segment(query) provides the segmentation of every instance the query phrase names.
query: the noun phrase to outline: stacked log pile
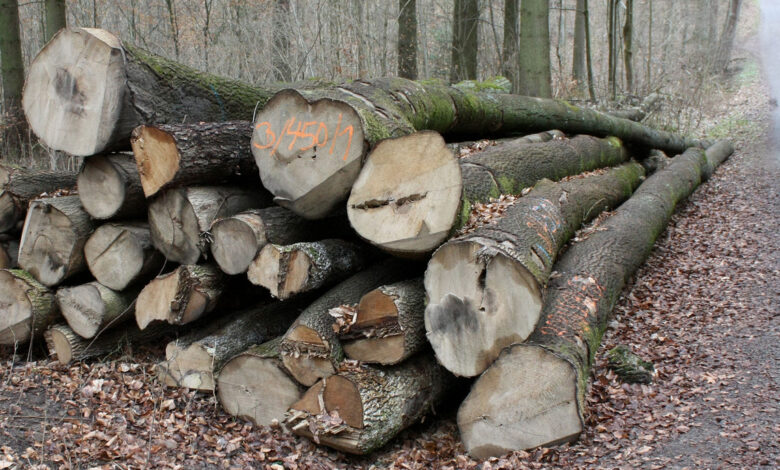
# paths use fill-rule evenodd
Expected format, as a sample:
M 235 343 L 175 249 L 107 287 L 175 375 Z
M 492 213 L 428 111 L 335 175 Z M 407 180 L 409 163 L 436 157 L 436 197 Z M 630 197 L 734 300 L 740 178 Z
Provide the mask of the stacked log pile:
M 434 410 L 464 381 L 455 377 L 478 377 L 459 411 L 458 422 L 467 450 L 477 458 L 570 440 L 582 432 L 584 395 L 590 368 L 612 308 L 625 282 L 643 261 L 679 201 L 688 196 L 732 151 L 728 143 L 706 144 L 562 102 L 395 79 L 285 89 L 277 93 L 199 73 L 120 42 L 107 31 L 76 28 L 61 31 L 34 60 L 25 90 L 25 109 L 33 130 L 52 148 L 87 157 L 78 175 L 49 176 L 16 169 L 1 172 L 0 216 L 2 244 L 0 279 L 0 344 L 22 343 L 44 336 L 51 353 L 62 363 L 121 352 L 125 346 L 165 338 L 170 339 L 156 372 L 161 383 L 215 393 L 226 412 L 263 424 L 281 423 L 292 432 L 348 453 L 368 454 Z M 14 235 L 23 216 L 16 269 Z M 502 137 L 498 140 L 446 143 L 476 137 Z M 132 153 L 104 153 L 111 148 L 132 148 Z M 69 95 L 57 83 L 74 83 Z M 99 97 L 103 107 L 83 107 Z M 578 232 L 595 218 L 597 227 Z

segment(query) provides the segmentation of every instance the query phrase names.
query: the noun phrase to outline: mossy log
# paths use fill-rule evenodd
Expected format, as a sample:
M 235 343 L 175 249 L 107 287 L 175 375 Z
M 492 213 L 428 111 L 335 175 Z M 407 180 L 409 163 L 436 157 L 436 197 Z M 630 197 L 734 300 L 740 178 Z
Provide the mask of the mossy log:
M 250 282 L 268 289 L 272 296 L 284 300 L 301 293 L 332 285 L 364 268 L 370 260 L 371 254 L 365 247 L 339 239 L 327 239 L 313 242 L 303 242 L 287 245 L 267 244 L 248 267 L 247 276 Z
M 664 230 L 677 204 L 692 193 L 695 189 L 732 150 L 728 143 L 715 145 L 707 151 L 691 149 L 673 159 L 670 165 L 647 179 L 628 200 L 584 239 L 572 245 L 554 266 L 558 276 L 550 280 L 538 326 L 526 342 L 504 350 L 499 358 L 477 381 L 458 412 L 458 425 L 466 450 L 475 458 L 485 458 L 513 451 L 555 444 L 576 439 L 584 427 L 585 396 L 591 368 L 613 308 L 625 284 L 650 253 L 657 238 Z
M 421 354 L 395 366 L 383 368 L 365 365 L 341 370 L 337 374 L 323 379 L 310 388 L 299 401 L 292 405 L 285 420 L 285 425 L 295 433 L 312 439 L 316 442 L 350 454 L 367 454 L 382 447 L 400 432 L 434 411 L 436 406 L 441 402 L 454 380 L 435 360 L 430 354 Z
M 15 232 L 19 230 L 21 221 L 25 218 L 30 201 L 43 195 L 52 193 L 60 189 L 72 190 L 76 185 L 76 173 L 68 171 L 54 171 L 18 168 L 8 165 L 1 165 L 0 170 L 0 233 Z
M 375 363 L 383 365 L 393 365 L 403 361 L 427 347 L 428 343 L 425 334 L 424 318 L 425 304 L 425 291 L 422 278 L 418 278 L 378 287 L 362 297 L 358 305 L 355 320 L 349 327 L 348 331 L 339 334 L 345 354 L 348 358 L 367 363 Z
M 295 379 L 303 385 L 311 386 L 319 379 L 334 374 L 337 366 L 344 359 L 344 353 L 334 328 L 335 318 L 329 313 L 330 309 L 343 305 L 357 304 L 363 295 L 384 284 L 395 282 L 415 272 L 414 268 L 398 260 L 385 260 L 339 283 L 310 305 L 302 312 L 285 334 L 280 348 L 283 364 Z
M 216 266 L 206 264 L 202 265 L 182 265 L 173 271 L 157 277 L 144 287 L 137 298 L 135 313 L 137 323 L 140 329 L 144 329 L 152 322 L 157 320 L 179 325 L 186 324 L 191 322 L 214 310 L 218 300 L 225 290 L 226 276 Z
M 628 144 L 674 152 L 700 145 L 698 141 L 682 137 L 565 102 L 501 93 L 476 92 L 432 82 L 416 82 L 398 78 L 388 78 L 371 81 L 358 80 L 325 89 L 283 90 L 273 96 L 255 119 L 252 148 L 263 184 L 276 198 L 277 203 L 307 218 L 320 218 L 332 212 L 347 196 L 362 167 L 364 157 L 369 148 L 384 139 L 399 137 L 423 130 L 430 130 L 461 139 L 465 136 L 507 135 L 557 129 L 567 133 L 617 137 Z M 428 150 L 422 147 L 412 147 L 411 161 L 422 161 L 428 157 Z
M 25 343 L 42 334 L 46 328 L 61 318 L 55 298 L 54 292 L 43 285 L 27 272 L 19 269 L 1 269 L 0 274 L 0 344 L 7 345 L 18 343 Z
M 89 238 L 84 247 L 84 255 L 90 271 L 97 281 L 109 288 L 120 291 L 134 284 L 148 281 L 158 273 L 162 267 L 165 260 L 163 255 L 152 246 L 149 225 L 145 222 L 127 222 L 125 223 L 107 223 L 97 228 Z
M 208 231 L 214 220 L 236 214 L 247 209 L 265 207 L 272 203 L 263 190 L 251 190 L 233 187 L 219 186 L 200 186 L 196 187 L 174 188 L 163 191 L 149 203 L 149 221 L 153 245 L 169 260 L 184 264 L 195 264 L 208 250 Z
M 132 155 L 128 153 L 114 153 L 116 154 L 98 155 L 92 156 L 85 159 L 79 172 L 77 181 L 80 196 L 83 207 L 93 218 L 101 220 L 114 219 L 129 219 L 146 216 L 147 208 L 147 203 L 144 195 L 135 161 Z
M 494 361 L 504 347 L 525 340 L 537 324 L 542 305 L 542 292 L 550 276 L 558 253 L 581 226 L 604 211 L 615 207 L 628 198 L 641 181 L 645 170 L 637 163 L 628 163 L 596 175 L 555 183 L 545 180 L 537 184 L 532 191 L 515 202 L 496 223 L 484 225 L 443 245 L 433 255 L 425 275 L 425 285 L 428 302 L 425 312 L 425 324 L 427 335 L 439 361 L 455 375 L 469 377 L 478 375 Z
M 66 196 L 32 200 L 29 206 L 21 236 L 18 263 L 21 268 L 26 270 L 45 286 L 56 286 L 68 278 L 87 269 L 83 249 L 86 241 L 97 225 L 84 210 L 77 195 Z
M 386 140 L 377 145 L 368 156 L 347 203 L 349 221 L 361 237 L 381 249 L 400 256 L 424 256 L 453 235 L 456 230 L 465 224 L 475 203 L 486 202 L 503 194 L 518 194 L 542 179 L 556 180 L 598 168 L 620 164 L 628 159 L 628 153 L 618 138 L 600 138 L 582 135 L 568 139 L 561 137 L 542 142 L 530 142 L 525 138 L 501 142 L 462 158 L 457 158 L 447 151 L 441 138 L 429 132 Z M 425 152 L 425 158 L 419 158 L 419 152 Z
M 132 132 L 131 143 L 144 193 L 148 199 L 166 187 L 204 184 L 220 184 L 243 177 L 251 177 L 256 179 L 257 169 L 250 148 L 252 125 L 250 121 L 231 121 L 227 122 L 202 122 L 182 124 L 141 125 Z
M 87 339 L 92 338 L 105 329 L 118 326 L 126 320 L 134 315 L 134 303 L 140 291 L 140 287 L 120 292 L 111 289 L 98 282 L 94 281 L 79 286 L 59 288 L 56 293 L 56 298 L 61 312 L 71 329 L 80 336 Z
M 289 373 L 282 364 L 279 352 L 282 336 L 265 343 L 253 346 L 229 360 L 219 372 L 217 379 L 217 397 L 224 410 L 231 415 L 246 418 L 258 425 L 268 426 L 282 421 L 288 409 L 301 397 L 305 390 Z
M 250 120 L 257 105 L 262 106 L 279 87 L 252 86 L 236 81 L 201 72 L 122 42 L 108 31 L 88 28 L 69 28 L 59 31 L 37 55 L 29 67 L 22 102 L 30 126 L 37 136 L 50 148 L 81 156 L 93 155 L 114 147 L 127 147 L 132 130 L 142 124 L 176 123 L 205 121 Z

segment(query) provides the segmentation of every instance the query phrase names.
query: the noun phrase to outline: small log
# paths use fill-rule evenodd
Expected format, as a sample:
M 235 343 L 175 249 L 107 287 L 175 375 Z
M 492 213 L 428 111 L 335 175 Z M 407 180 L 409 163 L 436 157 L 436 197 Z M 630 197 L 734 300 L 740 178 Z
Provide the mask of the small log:
M 633 195 L 583 240 L 570 246 L 554 268 L 560 274 L 549 282 L 540 324 L 526 342 L 504 350 L 498 360 L 476 381 L 458 413 L 458 424 L 465 447 L 472 456 L 482 459 L 512 451 L 556 444 L 576 439 L 584 427 L 585 396 L 591 368 L 613 308 L 624 286 L 650 253 L 657 238 L 663 231 L 677 204 L 691 194 L 695 189 L 733 149 L 725 142 L 710 148 L 706 153 L 699 149 L 691 149 L 673 159 L 669 166 L 648 178 Z
M 516 201 L 496 223 L 484 225 L 471 232 L 449 241 L 434 253 L 425 275 L 425 286 L 428 299 L 425 315 L 427 336 L 440 362 L 455 375 L 469 377 L 477 376 L 492 363 L 504 347 L 524 340 L 533 331 L 541 312 L 542 291 L 552 272 L 553 264 L 560 250 L 580 226 L 603 211 L 617 206 L 629 197 L 644 175 L 643 167 L 637 163 L 630 163 L 592 176 L 556 183 L 545 180 L 536 185 L 530 193 Z
M 146 282 L 159 272 L 165 261 L 163 255 L 152 246 L 149 225 L 145 222 L 129 222 L 125 223 L 107 223 L 97 228 L 87 241 L 84 248 L 84 255 L 90 271 L 97 281 L 114 290 L 120 291 L 138 282 Z
M 8 239 L 0 242 L 0 269 L 9 269 L 16 268 L 18 264 L 18 260 L 19 244 L 18 240 L 12 239 Z
M 21 268 L 26 270 L 45 286 L 55 286 L 72 276 L 87 269 L 83 249 L 87 239 L 97 225 L 82 208 L 79 196 L 72 195 L 60 197 L 33 200 L 30 204 L 21 237 L 18 263 Z
M 78 184 L 79 194 L 83 207 L 93 218 L 101 220 L 110 219 L 129 219 L 145 216 L 147 211 L 147 205 L 135 161 L 131 154 L 119 153 L 113 154 L 92 156 L 85 159 L 78 175 Z
M 40 283 L 27 272 L 17 269 L 2 269 L 0 273 L 0 345 L 11 345 L 17 343 L 24 343 L 43 333 L 46 328 L 60 318 L 54 294 L 51 290 Z
M 20 223 L 25 217 L 30 201 L 46 193 L 52 193 L 61 189 L 70 190 L 76 186 L 76 173 L 68 171 L 54 171 L 18 168 L 2 164 L 0 168 L 0 233 L 12 232 L 18 230 Z
M 237 188 L 204 186 L 200 187 L 174 188 L 162 192 L 149 205 L 149 221 L 153 245 L 169 260 L 184 264 L 195 264 L 208 249 L 208 237 L 206 233 L 215 219 L 230 216 L 251 208 L 260 208 L 270 204 L 263 191 L 254 191 Z
M 368 454 L 382 447 L 400 432 L 434 411 L 454 382 L 453 378 L 428 354 L 422 354 L 396 366 L 385 368 L 372 367 L 367 365 L 341 370 L 338 374 L 323 379 L 310 388 L 299 401 L 292 405 L 285 420 L 285 425 L 296 434 L 310 438 L 316 442 L 350 454 Z
M 368 363 L 377 363 L 383 365 L 391 365 L 400 363 L 428 346 L 425 334 L 424 318 L 425 304 L 425 291 L 422 278 L 417 278 L 379 287 L 364 295 L 358 304 L 355 321 L 349 327 L 348 332 L 339 335 L 345 353 L 348 358 Z
M 213 265 L 183 265 L 171 272 L 157 277 L 144 287 L 140 293 L 136 302 L 135 316 L 138 326 L 142 330 L 155 320 L 165 321 L 171 324 L 181 325 L 189 323 L 212 311 L 216 305 L 217 301 L 224 291 L 226 275 Z
M 349 221 L 361 237 L 381 249 L 400 256 L 420 256 L 430 252 L 450 237 L 467 222 L 473 205 L 506 194 L 518 194 L 542 179 L 558 180 L 564 177 L 624 162 L 628 159 L 628 154 L 619 139 L 578 136 L 568 139 L 560 137 L 542 142 L 530 142 L 526 139 L 505 141 L 462 158 L 456 158 L 447 150 L 443 140 L 434 133 L 428 132 L 387 140 L 377 145 L 368 156 L 347 203 Z
M 84 339 L 92 338 L 104 329 L 115 327 L 134 315 L 134 304 L 141 287 L 120 292 L 111 289 L 93 280 L 93 282 L 73 287 L 63 287 L 57 290 L 56 297 L 61 313 L 72 330 Z
M 211 235 L 211 255 L 224 272 L 232 275 L 246 272 L 252 262 L 266 244 L 270 243 L 285 245 L 322 238 L 326 230 L 336 225 L 344 225 L 333 219 L 319 223 L 303 219 L 287 209 L 273 206 L 263 209 L 245 211 L 232 216 L 215 220 L 209 231 Z
M 280 348 L 283 364 L 295 379 L 303 385 L 311 386 L 319 379 L 334 374 L 337 366 L 343 359 L 344 354 L 334 328 L 335 319 L 328 310 L 341 305 L 358 303 L 363 295 L 384 284 L 395 282 L 411 274 L 409 266 L 397 260 L 387 260 L 354 275 L 332 288 L 303 311 L 285 334 Z
M 143 125 L 134 130 L 130 140 L 144 193 L 148 199 L 167 187 L 193 185 L 226 183 L 239 177 L 251 176 L 256 178 L 257 170 L 250 148 L 252 124 L 248 121 L 210 122 L 178 124 Z
M 156 366 L 158 377 L 163 384 L 170 387 L 183 387 L 205 391 L 214 391 L 219 371 L 227 361 L 250 346 L 268 341 L 284 333 L 304 306 L 300 301 L 266 303 L 240 312 L 213 331 L 204 335 L 192 334 L 171 342 L 166 346 L 166 359 Z
M 279 353 L 279 348 L 282 338 L 280 337 L 262 344 L 254 346 L 230 359 L 221 369 L 217 378 L 217 397 L 224 410 L 231 415 L 246 418 L 258 425 L 268 426 L 282 421 L 287 411 L 302 395 L 305 389 L 288 373 L 282 364 Z
M 366 249 L 353 243 L 337 239 L 329 239 L 312 242 L 303 242 L 287 245 L 267 244 L 249 266 L 247 276 L 250 282 L 268 289 L 272 296 L 284 300 L 298 294 L 331 285 L 364 268 L 371 257 Z
M 628 346 L 624 345 L 619 345 L 608 351 L 607 356 L 609 369 L 616 373 L 622 382 L 627 383 L 643 383 L 647 384 L 651 383 L 655 370 L 652 363 L 641 359 L 638 355 L 634 354 Z

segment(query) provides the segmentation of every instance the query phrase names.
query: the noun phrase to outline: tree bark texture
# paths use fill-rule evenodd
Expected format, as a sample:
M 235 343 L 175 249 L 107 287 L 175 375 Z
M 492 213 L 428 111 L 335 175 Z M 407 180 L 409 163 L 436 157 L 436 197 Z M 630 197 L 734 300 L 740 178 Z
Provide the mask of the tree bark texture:
M 108 223 L 97 228 L 87 241 L 84 247 L 84 254 L 90 271 L 97 281 L 109 288 L 120 291 L 134 284 L 148 281 L 158 273 L 165 261 L 161 253 L 152 246 L 149 225 L 145 222 L 129 222 L 125 223 Z
M 464 80 L 477 80 L 477 73 L 478 32 L 479 16 L 479 9 L 478 0 L 454 0 L 452 50 L 452 59 L 450 79 L 452 83 Z
M 79 286 L 59 288 L 56 293 L 57 303 L 62 314 L 70 327 L 80 336 L 87 339 L 94 337 L 104 330 L 118 326 L 134 314 L 134 303 L 140 291 L 140 287 L 120 292 L 111 289 L 98 282 L 94 281 Z
M 586 39 L 585 32 L 586 10 L 585 0 L 577 0 L 575 16 L 575 25 L 573 49 L 572 70 L 572 75 L 577 84 L 577 88 L 582 95 L 585 92 L 587 83 L 586 60 Z
M 141 182 L 136 164 L 132 155 L 128 153 L 117 153 L 113 154 L 92 156 L 85 159 L 79 172 L 77 180 L 79 193 L 83 207 L 93 218 L 101 220 L 112 219 L 129 219 L 143 217 L 147 212 L 147 202 L 142 189 Z
M 28 272 L 18 269 L 2 269 L 0 273 L 0 344 L 11 345 L 18 343 L 25 343 L 42 334 L 46 328 L 61 318 L 55 298 L 54 292 L 39 282 Z
M 634 92 L 633 55 L 633 0 L 625 0 L 626 15 L 623 30 L 623 44 L 624 62 L 626 85 L 628 93 Z
M 399 0 L 399 8 L 397 52 L 398 56 L 398 76 L 404 78 L 413 80 L 417 79 L 417 23 L 416 0 Z
M 5 165 L 0 168 L 0 233 L 12 232 L 18 230 L 19 224 L 25 217 L 30 201 L 43 195 L 51 193 L 61 189 L 66 190 L 72 190 L 76 185 L 76 173 L 68 171 L 55 171 L 20 168 Z
M 502 73 L 512 84 L 512 92 L 517 93 L 519 89 L 518 76 L 518 69 L 519 65 L 518 56 L 518 0 L 505 0 L 504 5 L 504 20 L 503 39 L 502 62 Z
M 551 98 L 552 94 L 551 83 L 550 59 L 549 18 L 549 0 L 522 0 L 521 5 L 519 62 L 520 66 L 518 78 L 519 88 L 519 94 L 545 98 Z
M 18 12 L 18 0 L 0 0 L 0 71 L 2 75 L 3 91 L 3 109 L 13 114 L 21 114 L 18 109 L 21 104 L 24 79 L 24 66 L 21 49 L 19 12 Z
M 66 0 L 45 0 L 44 3 L 45 15 L 44 42 L 48 42 L 58 31 L 66 27 Z

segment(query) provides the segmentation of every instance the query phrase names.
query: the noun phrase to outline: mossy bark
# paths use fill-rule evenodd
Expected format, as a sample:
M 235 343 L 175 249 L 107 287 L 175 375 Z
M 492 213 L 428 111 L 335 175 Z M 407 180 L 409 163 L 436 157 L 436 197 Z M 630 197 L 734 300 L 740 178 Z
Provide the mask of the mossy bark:
M 0 169 L 0 233 L 4 233 L 18 230 L 20 221 L 24 219 L 30 201 L 40 196 L 44 193 L 51 193 L 60 189 L 72 190 L 76 185 L 77 173 L 69 171 L 54 171 L 19 168 L 4 164 Z
M 20 269 L 5 269 L 0 272 L 0 296 L 2 300 L 0 307 L 0 344 L 11 344 L 28 342 L 41 335 L 47 328 L 61 317 L 56 301 L 54 292 L 39 282 L 29 273 Z

